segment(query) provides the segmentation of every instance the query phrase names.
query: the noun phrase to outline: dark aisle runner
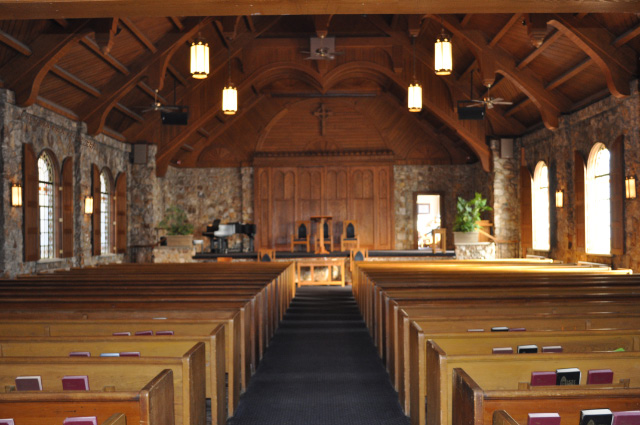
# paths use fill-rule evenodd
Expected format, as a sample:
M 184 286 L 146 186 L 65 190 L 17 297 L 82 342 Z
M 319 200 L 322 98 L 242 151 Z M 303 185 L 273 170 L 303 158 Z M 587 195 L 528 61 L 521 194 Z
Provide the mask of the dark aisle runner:
M 363 321 L 349 287 L 307 287 L 299 289 L 284 319 L 274 337 L 256 373 L 251 379 L 247 392 L 242 396 L 235 416 L 227 422 L 232 425 L 408 425 L 409 421 L 402 411 L 398 399 Z

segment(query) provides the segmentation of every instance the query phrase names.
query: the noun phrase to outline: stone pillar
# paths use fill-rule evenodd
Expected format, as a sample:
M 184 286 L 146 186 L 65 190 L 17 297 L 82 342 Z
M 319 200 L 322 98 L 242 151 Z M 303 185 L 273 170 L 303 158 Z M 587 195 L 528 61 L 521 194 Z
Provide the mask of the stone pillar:
M 129 201 L 129 240 L 132 262 L 153 262 L 153 247 L 157 241 L 157 237 L 155 228 L 161 219 L 162 209 L 161 202 L 163 198 L 159 180 L 156 175 L 156 161 L 157 145 L 148 145 L 147 164 L 132 164 L 131 169 L 131 178 L 128 183 Z
M 493 202 L 494 224 L 495 237 L 499 240 L 508 241 L 518 241 L 519 237 L 518 166 L 518 161 L 515 154 L 517 151 L 514 146 L 514 157 L 509 159 L 500 157 L 500 140 L 495 139 L 491 141 L 491 146 L 493 166 L 492 176 L 493 184 Z M 507 258 L 518 257 L 518 242 L 514 243 L 499 243 L 496 249 L 496 258 Z

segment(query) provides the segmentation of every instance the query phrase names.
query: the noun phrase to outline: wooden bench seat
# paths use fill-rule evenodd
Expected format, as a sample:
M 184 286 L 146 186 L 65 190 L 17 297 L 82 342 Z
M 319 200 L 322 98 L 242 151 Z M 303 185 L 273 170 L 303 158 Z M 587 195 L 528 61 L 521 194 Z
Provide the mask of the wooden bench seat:
M 614 411 L 640 410 L 640 388 L 601 388 L 591 388 L 587 385 L 546 387 L 542 389 L 531 390 L 491 389 L 476 381 L 462 369 L 455 368 L 453 372 L 454 389 L 453 394 L 453 424 L 460 424 L 491 425 L 489 424 L 514 425 L 503 414 L 496 423 L 494 414 L 500 410 L 508 411 L 511 418 L 515 423 L 526 424 L 528 413 L 559 413 L 562 424 L 580 424 L 580 410 L 599 408 L 607 408 Z M 620 371 L 620 375 L 624 376 L 624 371 Z M 505 380 L 509 380 L 509 376 L 504 376 Z
M 458 368 L 462 369 L 488 389 L 518 389 L 518 382 L 529 382 L 532 371 L 554 371 L 559 368 L 576 367 L 582 371 L 585 380 L 587 370 L 607 368 L 614 370 L 614 379 L 624 378 L 631 380 L 631 387 L 640 387 L 640 352 L 610 352 L 523 354 L 503 355 L 482 354 L 472 355 L 447 355 L 432 341 L 428 341 L 427 368 L 431 370 L 427 376 L 426 417 L 424 408 L 420 409 L 419 406 L 424 406 L 424 398 L 420 399 L 418 394 L 412 392 L 412 404 L 411 418 L 412 424 L 451 425 L 452 419 L 453 369 Z
M 205 364 L 205 347 L 203 343 L 198 343 L 180 357 L 65 357 L 0 357 L 0 384 L 4 387 L 14 385 L 15 376 L 41 376 L 43 389 L 50 391 L 62 391 L 61 378 L 66 375 L 87 375 L 91 389 L 103 390 L 107 387 L 115 387 L 116 391 L 130 391 L 145 385 L 148 379 L 168 368 L 172 371 L 173 385 L 173 408 L 176 425 L 206 425 L 206 416 L 205 391 L 206 387 Z
M 151 379 L 141 377 L 142 385 L 118 388 L 113 391 L 94 390 L 86 392 L 82 391 L 66 391 L 46 390 L 35 392 L 30 391 L 22 392 L 13 391 L 0 393 L 0 409 L 3 417 L 15 419 L 16 424 L 25 425 L 62 424 L 65 418 L 72 416 L 96 416 L 99 424 L 106 425 L 126 425 L 128 420 L 128 425 L 173 425 L 175 421 L 173 378 L 171 369 L 164 369 Z
M 205 347 L 206 375 L 206 397 L 211 398 L 211 408 L 213 424 L 225 424 L 227 417 L 227 412 L 233 412 L 239 397 L 239 384 L 228 396 L 229 407 L 227 407 L 227 392 L 225 384 L 224 325 L 219 325 L 208 337 L 186 336 L 179 335 L 146 337 L 142 336 L 121 337 L 113 336 L 56 336 L 34 337 L 0 337 L 0 353 L 2 357 L 69 357 L 70 352 L 89 352 L 92 357 L 99 357 L 101 353 L 139 352 L 141 357 L 180 357 L 198 343 L 204 343 Z

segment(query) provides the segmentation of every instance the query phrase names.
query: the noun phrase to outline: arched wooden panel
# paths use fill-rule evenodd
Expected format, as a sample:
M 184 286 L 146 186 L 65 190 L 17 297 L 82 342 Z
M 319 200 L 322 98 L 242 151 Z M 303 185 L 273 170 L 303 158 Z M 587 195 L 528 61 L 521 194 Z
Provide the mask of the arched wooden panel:
M 100 172 L 98 167 L 94 164 L 91 165 L 92 179 L 92 189 L 93 205 L 92 228 L 92 255 L 96 256 L 101 254 L 101 248 L 100 241 L 101 243 L 100 218 L 100 200 L 101 196 L 100 191 Z
M 334 243 L 338 244 L 342 228 L 342 222 L 345 220 L 350 220 L 355 218 L 350 217 L 348 213 L 347 186 L 347 174 L 343 168 L 328 168 L 326 172 L 325 189 L 325 213 L 333 218 L 332 222 L 333 226 L 333 234 L 335 239 Z
M 37 158 L 34 150 L 31 144 L 24 144 L 23 157 L 24 199 L 23 203 L 24 207 L 24 255 L 25 261 L 37 261 L 40 256 L 39 227 L 38 188 L 38 180 Z
M 322 205 L 322 170 L 319 168 L 305 168 L 298 168 L 299 181 L 298 198 L 298 219 L 307 219 L 311 216 L 323 214 Z
M 531 174 L 526 166 L 521 166 L 520 171 L 520 218 L 521 230 L 520 234 L 521 242 L 522 255 L 526 256 L 527 252 L 527 248 L 532 248 L 532 183 Z
M 71 157 L 64 160 L 62 167 L 62 236 L 61 257 L 68 258 L 73 256 L 74 232 L 74 209 L 73 160 Z
M 290 237 L 293 231 L 293 226 L 295 214 L 295 174 L 294 170 L 282 169 L 277 169 L 273 171 L 273 204 L 272 223 L 273 235 L 276 245 L 285 245 L 290 242 Z
M 624 139 L 621 135 L 611 144 L 610 155 L 610 183 L 611 187 L 610 191 L 611 209 L 611 253 L 617 255 L 622 255 L 624 252 Z
M 351 206 L 350 211 L 357 221 L 361 247 L 371 247 L 375 246 L 376 221 L 375 217 L 376 213 L 376 203 L 373 194 L 374 177 L 372 169 L 361 169 L 353 172 L 352 177 L 352 187 L 355 189 L 351 197 Z
M 116 205 L 115 209 L 116 213 L 116 253 L 125 253 L 127 249 L 127 175 L 123 172 L 118 175 L 115 185 L 116 201 Z
M 586 249 L 585 232 L 585 162 L 582 154 L 578 151 L 574 151 L 574 183 L 575 205 L 574 219 L 576 236 L 576 249 L 579 249 L 583 251 Z
M 389 180 L 387 171 L 384 169 L 380 169 L 378 173 L 378 181 L 377 212 L 375 216 L 376 222 L 375 244 L 379 247 L 389 249 L 390 247 L 390 240 L 389 223 L 391 222 L 390 217 L 390 206 L 388 201 L 389 197 Z
M 255 174 L 257 177 L 255 184 L 256 190 L 255 203 L 255 213 L 257 229 L 257 247 L 266 248 L 271 247 L 271 234 L 270 229 L 271 223 L 270 188 L 269 169 L 257 169 Z

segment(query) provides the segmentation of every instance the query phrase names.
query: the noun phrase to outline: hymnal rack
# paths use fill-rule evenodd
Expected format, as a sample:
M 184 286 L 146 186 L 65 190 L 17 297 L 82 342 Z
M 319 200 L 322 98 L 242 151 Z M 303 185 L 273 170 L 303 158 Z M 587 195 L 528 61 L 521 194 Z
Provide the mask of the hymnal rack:
M 626 388 L 630 388 L 630 379 L 620 379 L 619 383 L 604 384 L 562 385 L 537 386 L 533 386 L 528 382 L 520 382 L 518 385 L 518 390 L 522 390 L 541 391 L 539 390 L 547 391 L 551 389 L 560 391 L 565 390 L 575 390 L 576 388 L 583 389 L 605 389 Z

